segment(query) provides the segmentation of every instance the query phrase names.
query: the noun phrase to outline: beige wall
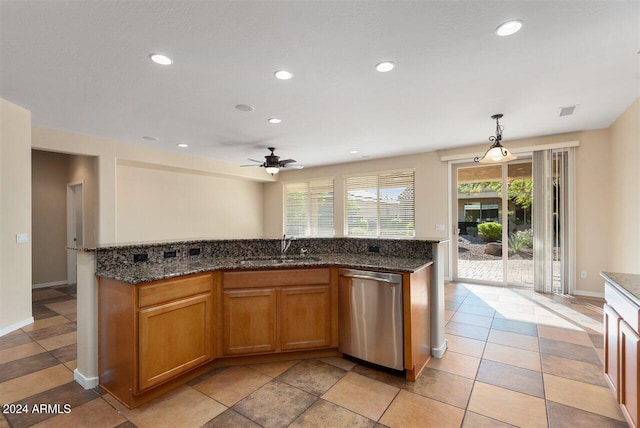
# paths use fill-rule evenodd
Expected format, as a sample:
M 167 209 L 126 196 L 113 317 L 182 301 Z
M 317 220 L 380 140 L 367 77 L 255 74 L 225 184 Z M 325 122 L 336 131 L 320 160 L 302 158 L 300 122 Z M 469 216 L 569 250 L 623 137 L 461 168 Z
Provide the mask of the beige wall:
M 254 238 L 263 236 L 262 219 L 263 215 L 262 184 L 257 182 L 219 177 L 187 171 L 176 171 L 154 166 L 127 163 L 117 165 L 117 236 L 123 242 L 199 238 Z
M 506 146 L 514 150 L 579 140 L 580 146 L 576 148 L 575 188 L 576 214 L 576 272 L 587 271 L 587 279 L 577 278 L 575 287 L 577 291 L 587 295 L 601 293 L 603 288 L 599 272 L 608 268 L 608 232 L 609 164 L 608 160 L 609 130 L 596 130 L 505 142 Z M 458 156 L 468 159 L 483 154 L 488 147 L 483 144 L 453 150 L 345 164 L 287 172 L 280 176 L 281 181 L 333 176 L 336 180 L 335 216 L 336 236 L 343 236 L 344 218 L 343 186 L 343 176 L 350 174 L 408 168 L 416 168 L 416 237 L 441 238 L 449 236 L 452 227 L 449 217 L 449 203 L 448 163 L 440 160 L 442 156 Z M 274 237 L 282 235 L 282 182 L 265 184 L 265 236 Z M 434 230 L 437 223 L 445 224 L 445 231 Z
M 31 137 L 31 112 L 0 98 L 0 335 L 10 332 L 33 321 L 31 307 Z M 16 244 L 16 235 L 20 233 L 28 233 L 28 243 Z
M 282 236 L 283 226 L 283 182 L 325 177 L 334 177 L 334 210 L 335 214 L 334 221 L 336 236 L 344 236 L 345 213 L 344 196 L 344 179 L 346 175 L 368 173 L 404 169 L 415 169 L 416 176 L 415 199 L 415 230 L 417 238 L 445 238 L 448 230 L 436 230 L 436 224 L 447 224 L 448 209 L 446 196 L 447 182 L 447 163 L 440 162 L 438 153 L 431 152 L 414 155 L 350 163 L 285 172 L 279 174 L 280 181 L 275 183 L 268 183 L 264 185 L 264 233 L 266 237 L 275 237 Z
M 609 201 L 611 212 L 609 220 L 609 257 L 608 270 L 613 271 L 640 274 L 640 99 L 638 99 L 613 124 L 610 129 L 610 184 Z
M 608 206 L 609 188 L 609 133 L 607 129 L 555 135 L 521 140 L 505 141 L 505 146 L 516 153 L 529 150 L 533 147 L 544 148 L 545 145 L 551 146 L 555 144 L 578 141 L 580 146 L 575 148 L 575 267 L 576 273 L 575 294 L 598 295 L 603 292 L 603 284 L 599 272 L 607 269 L 608 249 L 608 220 L 609 210 Z M 482 155 L 487 148 L 485 144 L 442 152 L 443 155 L 457 155 L 466 153 L 472 156 Z M 580 278 L 580 271 L 587 271 L 587 278 Z
M 66 282 L 67 278 L 66 223 L 66 192 L 67 180 L 70 163 L 70 156 L 56 153 L 33 150 L 32 155 L 32 254 L 32 281 L 35 286 L 58 282 Z
M 127 190 L 118 185 L 117 167 L 119 163 L 127 162 L 147 165 L 151 168 L 189 174 L 223 178 L 238 182 L 246 181 L 258 183 L 276 180 L 259 168 L 245 168 L 207 158 L 201 158 L 159 149 L 133 145 L 106 139 L 45 128 L 32 127 L 32 148 L 64 153 L 93 156 L 97 156 L 98 184 L 98 213 L 97 242 L 103 244 L 129 241 L 134 236 L 130 224 L 120 228 L 117 224 L 117 217 L 124 218 L 118 211 L 117 199 L 126 197 Z M 157 230 L 152 239 L 159 239 L 160 234 L 182 238 L 194 238 L 193 234 L 186 236 L 178 236 L 191 231 L 176 221 L 168 224 L 169 230 Z M 243 237 L 251 232 L 238 230 L 236 223 L 223 223 L 232 219 L 222 215 L 217 226 L 221 230 L 233 230 Z M 253 204 L 244 205 L 238 204 L 237 209 L 250 216 L 258 216 L 251 221 L 261 223 L 261 212 L 253 210 Z M 211 233 L 209 229 L 196 232 L 196 238 Z M 244 202 L 243 195 L 228 194 Z M 115 196 L 118 186 L 125 193 Z M 117 236 L 120 230 L 126 231 L 124 236 Z M 225 207 L 220 209 L 226 209 L 230 203 L 222 203 Z

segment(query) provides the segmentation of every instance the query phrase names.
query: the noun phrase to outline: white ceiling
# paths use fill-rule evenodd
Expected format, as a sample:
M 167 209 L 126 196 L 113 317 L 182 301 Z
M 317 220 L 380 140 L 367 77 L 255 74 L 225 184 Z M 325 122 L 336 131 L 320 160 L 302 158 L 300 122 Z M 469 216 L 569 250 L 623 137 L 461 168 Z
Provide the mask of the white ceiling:
M 495 127 L 490 115 L 503 112 L 504 141 L 521 138 L 608 127 L 639 96 L 640 4 L 637 0 L 452 1 L 0 1 L 0 96 L 32 111 L 33 125 L 65 130 L 243 164 L 248 157 L 262 159 L 268 145 L 278 147 L 276 154 L 313 166 L 437 150 L 487 142 Z M 516 18 L 525 21 L 522 31 L 510 37 L 497 37 L 493 31 L 501 22 Z M 159 51 L 173 58 L 174 64 L 166 68 L 150 62 L 148 54 Z M 384 59 L 396 62 L 396 70 L 378 74 L 373 66 Z M 288 81 L 275 80 L 273 73 L 279 69 L 291 70 L 295 77 Z M 559 107 L 580 104 L 574 116 L 559 117 Z M 253 113 L 240 112 L 233 107 L 241 103 L 255 106 Z M 268 124 L 270 116 L 283 119 L 281 125 Z M 157 136 L 158 142 L 143 141 L 142 136 Z M 191 145 L 187 150 L 175 147 L 180 141 Z

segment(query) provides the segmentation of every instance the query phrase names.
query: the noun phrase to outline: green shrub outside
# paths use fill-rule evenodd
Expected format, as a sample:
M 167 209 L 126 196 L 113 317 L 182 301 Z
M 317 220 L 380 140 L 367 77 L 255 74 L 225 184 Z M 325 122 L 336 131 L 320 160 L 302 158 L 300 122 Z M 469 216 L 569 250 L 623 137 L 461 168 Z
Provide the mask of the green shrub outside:
M 488 242 L 496 241 L 501 239 L 502 235 L 502 225 L 498 223 L 494 222 L 485 222 L 487 223 L 482 223 L 478 225 L 478 232 L 480 236 L 481 236 Z
M 525 248 L 533 248 L 533 229 L 528 229 L 523 231 L 518 231 L 510 235 L 509 240 L 509 246 L 513 251 L 518 252 L 522 251 Z
M 467 227 L 466 230 L 468 235 L 473 236 L 475 236 L 474 237 L 478 235 L 478 228 L 476 227 Z

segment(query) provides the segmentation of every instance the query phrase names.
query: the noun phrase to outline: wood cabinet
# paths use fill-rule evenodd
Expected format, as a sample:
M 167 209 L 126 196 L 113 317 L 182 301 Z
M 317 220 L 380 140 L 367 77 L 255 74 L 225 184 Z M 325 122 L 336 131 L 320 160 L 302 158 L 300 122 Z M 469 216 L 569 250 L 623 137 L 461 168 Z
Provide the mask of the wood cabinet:
M 431 358 L 431 304 L 430 300 L 431 290 L 432 265 L 429 265 L 410 274 L 403 274 L 403 298 L 404 340 L 404 357 L 406 373 L 406 378 L 411 381 L 415 381 L 420 375 Z
M 639 371 L 640 341 L 640 335 L 623 320 L 620 321 L 619 372 L 619 401 L 626 418 L 633 427 L 638 427 L 638 413 L 640 402 L 638 392 Z
M 130 408 L 152 398 L 164 390 L 156 388 L 164 386 L 212 360 L 214 356 L 214 337 L 213 324 L 215 319 L 213 299 L 213 277 L 211 273 L 134 285 L 101 278 L 99 284 L 99 363 L 100 385 Z
M 613 308 L 606 303 L 603 308 L 604 346 L 604 369 L 605 379 L 618 398 L 618 379 L 619 375 L 618 366 L 618 349 L 619 327 L 621 318 Z
M 272 288 L 258 289 L 225 290 L 223 295 L 224 331 L 224 355 L 233 355 L 272 352 L 276 350 L 276 290 Z
M 310 269 L 244 271 L 224 272 L 223 277 L 223 355 L 227 356 L 316 349 L 337 347 L 337 273 L 330 268 Z
M 605 297 L 606 303 L 603 309 L 605 357 L 604 366 L 605 378 L 614 392 L 629 425 L 634 428 L 638 427 L 640 403 L 638 384 L 640 380 L 640 336 L 639 332 L 640 322 L 640 305 L 633 301 L 614 285 L 607 282 L 605 286 Z
M 324 286 L 314 286 L 285 288 L 280 290 L 280 304 L 279 319 L 281 338 L 281 349 L 285 350 L 306 349 L 322 347 L 329 347 L 331 343 L 331 290 L 330 285 Z

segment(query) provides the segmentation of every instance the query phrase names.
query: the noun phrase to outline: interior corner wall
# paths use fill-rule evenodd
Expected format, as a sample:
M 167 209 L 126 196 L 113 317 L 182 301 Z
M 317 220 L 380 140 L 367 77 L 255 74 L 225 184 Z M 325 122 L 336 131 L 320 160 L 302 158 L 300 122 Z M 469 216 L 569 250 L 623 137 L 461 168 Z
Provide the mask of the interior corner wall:
M 117 177 L 117 235 L 119 241 L 124 242 L 211 238 L 254 238 L 263 236 L 263 198 L 262 183 L 184 171 L 176 171 L 159 167 L 148 167 L 118 164 L 116 173 Z
M 66 234 L 67 226 L 66 222 L 67 208 L 66 203 L 67 193 L 68 174 L 70 163 L 70 156 L 62 154 L 37 150 L 32 150 L 32 254 L 32 281 L 34 287 L 58 284 L 67 280 L 67 254 L 66 247 L 67 243 Z
M 27 110 L 0 98 L 0 276 L 0 336 L 28 324 L 33 322 L 31 303 L 31 175 L 31 113 Z M 16 243 L 16 234 L 27 234 L 27 243 Z
M 599 272 L 607 270 L 607 264 L 610 226 L 607 220 L 609 213 L 608 199 L 610 191 L 609 172 L 609 134 L 607 129 L 579 133 L 580 146 L 575 148 L 575 279 L 575 294 L 590 296 L 603 296 L 603 282 Z M 587 278 L 581 278 L 580 272 L 587 272 Z
M 619 117 L 609 129 L 610 135 L 610 188 L 609 197 L 610 215 L 608 220 L 610 241 L 608 247 L 608 253 L 609 257 L 607 270 L 617 272 L 640 274 L 640 126 L 640 97 Z

